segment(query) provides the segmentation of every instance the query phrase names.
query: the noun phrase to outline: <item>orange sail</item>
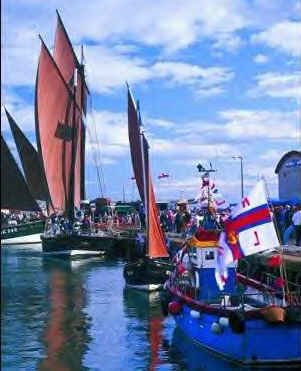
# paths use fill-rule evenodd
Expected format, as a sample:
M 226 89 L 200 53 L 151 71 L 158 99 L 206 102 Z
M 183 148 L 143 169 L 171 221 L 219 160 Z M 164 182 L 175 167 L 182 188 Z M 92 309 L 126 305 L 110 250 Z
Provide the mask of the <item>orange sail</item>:
M 156 204 L 155 197 L 151 180 L 151 178 L 149 175 L 149 192 L 148 215 L 148 253 L 149 257 L 154 258 L 167 257 L 169 256 L 167 252 L 165 241 L 165 237 L 160 224 L 158 209 Z

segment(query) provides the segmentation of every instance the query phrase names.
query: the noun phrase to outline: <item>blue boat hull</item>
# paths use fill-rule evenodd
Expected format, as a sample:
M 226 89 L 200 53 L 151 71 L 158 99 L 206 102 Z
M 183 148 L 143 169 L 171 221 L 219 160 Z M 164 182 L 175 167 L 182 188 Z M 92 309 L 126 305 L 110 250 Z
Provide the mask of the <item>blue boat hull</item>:
M 187 305 L 183 305 L 182 313 L 173 316 L 179 328 L 189 337 L 200 345 L 216 353 L 225 358 L 238 363 L 247 365 L 268 364 L 301 364 L 301 324 L 270 324 L 261 319 L 246 320 L 245 326 L 245 332 L 241 334 L 234 333 L 230 326 L 222 327 L 221 333 L 214 333 L 211 329 L 213 322 L 218 322 L 218 316 L 201 312 L 200 318 L 192 318 L 190 309 Z

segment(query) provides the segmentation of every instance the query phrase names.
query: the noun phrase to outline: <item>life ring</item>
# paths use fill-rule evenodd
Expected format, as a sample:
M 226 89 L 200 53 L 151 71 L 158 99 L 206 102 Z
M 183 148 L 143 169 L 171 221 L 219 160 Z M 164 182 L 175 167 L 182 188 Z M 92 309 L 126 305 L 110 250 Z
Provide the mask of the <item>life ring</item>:
M 234 333 L 238 333 L 238 334 L 246 332 L 245 331 L 245 320 L 244 316 L 241 312 L 235 311 L 234 311 L 230 313 L 229 319 L 229 323 L 231 328 Z

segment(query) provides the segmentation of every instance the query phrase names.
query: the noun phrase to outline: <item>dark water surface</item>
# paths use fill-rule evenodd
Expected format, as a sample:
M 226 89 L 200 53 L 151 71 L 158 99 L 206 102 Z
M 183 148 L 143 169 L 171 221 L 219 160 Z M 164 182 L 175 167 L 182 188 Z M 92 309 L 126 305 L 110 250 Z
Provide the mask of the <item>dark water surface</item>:
M 216 358 L 197 347 L 183 336 L 179 330 L 175 330 L 173 319 L 162 317 L 158 293 L 149 294 L 125 288 L 122 272 L 124 262 L 99 258 L 83 259 L 71 262 L 42 256 L 39 248 L 20 246 L 2 247 L 2 305 L 1 310 L 2 370 L 49 370 L 53 371 L 94 370 L 112 371 L 127 370 L 231 370 L 236 368 Z

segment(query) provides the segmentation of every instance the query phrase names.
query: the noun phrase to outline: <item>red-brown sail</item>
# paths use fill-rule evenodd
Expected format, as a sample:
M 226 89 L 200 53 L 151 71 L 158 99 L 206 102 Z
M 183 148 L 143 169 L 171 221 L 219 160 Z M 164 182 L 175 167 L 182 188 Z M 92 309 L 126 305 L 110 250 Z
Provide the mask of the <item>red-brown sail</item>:
M 143 174 L 144 174 L 142 157 L 141 153 L 141 141 L 140 126 L 138 116 L 137 108 L 135 102 L 129 89 L 128 90 L 128 132 L 130 145 L 130 149 L 133 169 L 140 197 L 144 204 L 144 185 Z
M 36 128 L 38 149 L 41 155 L 48 185 L 53 209 L 56 211 L 65 211 L 69 194 L 69 183 L 71 172 L 72 140 L 74 129 L 72 125 L 73 115 L 72 93 L 66 84 L 64 79 L 44 43 L 42 41 L 37 75 L 36 90 Z
M 84 74 L 82 66 L 78 61 L 67 33 L 60 17 L 57 12 L 57 25 L 55 37 L 54 54 L 54 59 L 64 78 L 67 84 L 73 85 L 74 71 L 77 68 L 76 97 L 76 103 L 79 108 L 79 112 L 76 113 L 76 120 L 81 122 L 81 113 L 85 114 L 86 100 L 86 95 L 87 89 L 85 83 Z M 85 128 L 82 123 L 78 125 L 76 139 L 75 163 L 74 176 L 74 204 L 79 207 L 80 200 L 85 198 L 84 183 L 84 144 Z
M 144 202 L 144 205 L 147 212 L 148 220 L 147 224 L 148 256 L 151 258 L 168 257 L 167 249 L 166 248 L 164 235 L 160 226 L 158 209 L 157 208 L 149 169 L 148 144 L 143 134 L 140 133 L 140 118 L 135 103 L 128 88 L 128 126 L 130 146 L 133 168 L 140 196 Z

